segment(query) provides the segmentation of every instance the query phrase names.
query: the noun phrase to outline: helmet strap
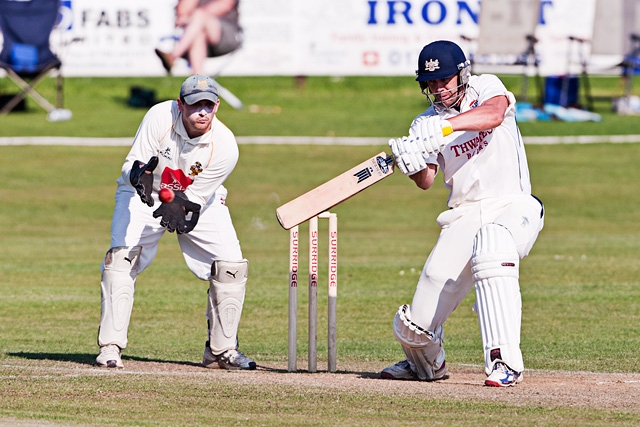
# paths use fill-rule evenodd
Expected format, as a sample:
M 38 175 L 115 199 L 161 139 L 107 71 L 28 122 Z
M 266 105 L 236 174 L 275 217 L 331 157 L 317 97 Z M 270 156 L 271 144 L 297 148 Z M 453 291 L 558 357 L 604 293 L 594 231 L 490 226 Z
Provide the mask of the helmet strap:
M 458 72 L 457 77 L 456 95 L 457 99 L 455 101 L 452 105 L 447 107 L 440 101 L 436 101 L 436 96 L 430 92 L 427 82 L 419 82 L 422 93 L 426 96 L 427 102 L 429 103 L 438 109 L 446 110 L 447 109 L 454 109 L 459 111 L 461 103 L 467 88 L 468 82 L 463 82 L 464 79 L 462 78 L 461 73 L 465 70 L 461 70 L 463 71 Z

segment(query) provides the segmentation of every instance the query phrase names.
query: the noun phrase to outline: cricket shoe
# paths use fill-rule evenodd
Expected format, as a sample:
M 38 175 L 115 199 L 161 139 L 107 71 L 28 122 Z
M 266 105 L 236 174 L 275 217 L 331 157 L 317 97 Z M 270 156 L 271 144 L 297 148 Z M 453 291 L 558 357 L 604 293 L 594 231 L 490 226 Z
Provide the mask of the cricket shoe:
M 255 370 L 257 366 L 255 362 L 236 349 L 231 349 L 226 351 L 219 355 L 214 355 L 211 350 L 207 340 L 205 347 L 202 364 L 205 368 L 235 370 Z
M 101 346 L 100 351 L 96 359 L 96 364 L 100 367 L 112 368 L 116 368 L 123 369 L 124 367 L 121 357 L 121 348 L 114 344 L 108 344 L 110 345 Z
M 501 362 L 497 362 L 494 366 L 493 372 L 487 378 L 484 383 L 486 386 L 499 387 L 509 387 L 521 382 L 523 379 L 523 373 L 515 371 L 511 369 L 505 364 Z
M 418 376 L 411 368 L 408 360 L 403 360 L 382 370 L 380 375 L 382 379 L 403 380 L 419 380 Z M 445 377 L 446 371 L 446 364 L 444 361 L 440 368 L 435 372 L 434 377 L 426 380 L 427 381 L 434 381 L 446 378 Z

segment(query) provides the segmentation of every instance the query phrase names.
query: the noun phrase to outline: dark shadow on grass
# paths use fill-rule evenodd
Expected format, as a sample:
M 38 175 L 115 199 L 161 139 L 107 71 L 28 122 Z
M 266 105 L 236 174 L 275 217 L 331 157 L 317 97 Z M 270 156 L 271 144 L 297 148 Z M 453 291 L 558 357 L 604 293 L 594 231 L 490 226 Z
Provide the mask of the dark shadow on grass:
M 272 367 L 264 365 L 257 364 L 256 370 L 259 371 L 263 371 L 277 373 L 288 373 L 288 370 L 286 369 Z
M 354 374 L 359 374 L 359 377 L 363 379 L 381 379 L 380 374 L 380 372 L 360 372 Z
M 10 356 L 33 360 L 47 360 L 69 362 L 73 362 L 81 364 L 94 365 L 96 354 L 76 353 L 41 353 L 19 352 L 10 352 L 6 355 Z
M 338 370 L 332 373 L 325 369 L 320 369 L 315 372 L 311 372 L 307 369 L 300 369 L 291 372 L 287 369 L 281 368 L 275 368 L 262 365 L 257 365 L 257 371 L 264 371 L 276 373 L 289 374 L 308 374 L 312 375 L 321 374 L 329 374 L 337 376 L 344 375 L 355 375 L 360 378 L 365 379 L 380 379 L 380 372 L 369 372 L 349 370 Z
M 9 356 L 32 360 L 45 360 L 63 362 L 71 362 L 91 366 L 95 366 L 95 360 L 96 354 L 90 353 L 42 353 L 20 352 L 10 352 L 5 354 Z M 203 367 L 200 363 L 196 362 L 182 361 L 175 361 L 123 355 L 122 358 L 126 367 L 126 361 L 132 361 L 153 363 L 170 364 L 195 367 Z M 367 372 L 357 371 L 339 370 L 332 375 L 356 375 L 364 379 L 380 379 L 380 372 Z M 272 367 L 258 364 L 256 370 L 261 371 L 286 374 L 289 373 L 310 374 L 308 370 L 304 369 L 300 369 L 295 372 L 289 372 L 288 369 Z M 317 373 L 325 374 L 329 371 L 323 370 L 318 370 Z
M 96 354 L 78 353 L 40 353 L 18 352 L 11 353 L 5 353 L 10 356 L 33 360 L 46 360 L 66 362 L 71 362 L 94 366 L 95 362 Z M 132 361 L 161 363 L 174 364 L 186 366 L 201 366 L 200 363 L 184 361 L 173 361 L 167 360 L 146 358 L 140 357 L 123 355 L 122 357 L 123 361 L 131 360 Z
M 354 372 L 354 374 L 358 374 L 359 377 L 363 379 L 373 379 L 387 381 L 408 381 L 437 382 L 446 380 L 451 377 L 447 374 L 446 374 L 441 378 L 434 380 L 428 380 L 406 379 L 388 379 L 382 378 L 380 372 Z

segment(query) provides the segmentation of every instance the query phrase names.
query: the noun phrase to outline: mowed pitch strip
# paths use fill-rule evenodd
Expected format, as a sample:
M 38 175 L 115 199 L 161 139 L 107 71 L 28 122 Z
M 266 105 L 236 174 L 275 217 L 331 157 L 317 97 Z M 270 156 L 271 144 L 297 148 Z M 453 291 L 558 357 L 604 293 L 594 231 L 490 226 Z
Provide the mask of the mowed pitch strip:
M 235 387 L 253 385 L 267 388 L 284 386 L 306 391 L 310 389 L 329 390 L 339 393 L 358 393 L 394 397 L 421 396 L 427 403 L 431 399 L 467 402 L 471 400 L 478 402 L 501 402 L 509 405 L 556 408 L 564 407 L 619 410 L 631 413 L 640 413 L 640 373 L 598 373 L 578 371 L 527 370 L 525 381 L 516 387 L 502 390 L 481 386 L 485 377 L 480 365 L 452 364 L 449 379 L 433 382 L 384 380 L 379 378 L 379 370 L 387 365 L 383 362 L 345 362 L 337 373 L 287 373 L 285 365 L 260 366 L 254 371 L 207 370 L 195 363 L 126 361 L 126 370 L 112 370 L 69 362 L 39 360 L 37 364 L 23 363 L 18 360 L 6 360 L 0 367 L 0 376 L 6 379 L 30 381 L 37 379 L 57 378 L 56 383 L 63 384 L 67 381 L 77 381 L 78 377 L 95 378 L 116 376 L 134 382 L 142 378 L 170 379 L 176 382 L 176 387 L 205 384 L 210 387 L 216 384 L 228 384 Z

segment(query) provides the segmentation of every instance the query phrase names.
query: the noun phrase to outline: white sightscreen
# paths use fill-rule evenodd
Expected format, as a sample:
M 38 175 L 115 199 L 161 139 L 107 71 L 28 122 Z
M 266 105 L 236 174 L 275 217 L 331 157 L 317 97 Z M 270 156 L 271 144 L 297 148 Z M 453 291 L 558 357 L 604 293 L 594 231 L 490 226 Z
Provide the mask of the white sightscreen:
M 629 53 L 633 47 L 637 47 L 638 43 L 631 41 L 631 35 L 640 36 L 640 0 L 624 0 L 624 9 L 623 13 L 624 19 L 623 23 L 624 31 L 624 52 Z
M 534 35 L 539 16 L 540 0 L 491 0 L 481 2 L 478 42 L 477 41 L 477 55 L 518 55 L 527 51 L 529 44 L 527 37 Z
M 591 54 L 605 54 L 620 55 L 624 54 L 625 37 L 623 21 L 624 13 L 623 7 L 625 0 L 596 0 L 596 6 L 593 35 L 591 43 Z

